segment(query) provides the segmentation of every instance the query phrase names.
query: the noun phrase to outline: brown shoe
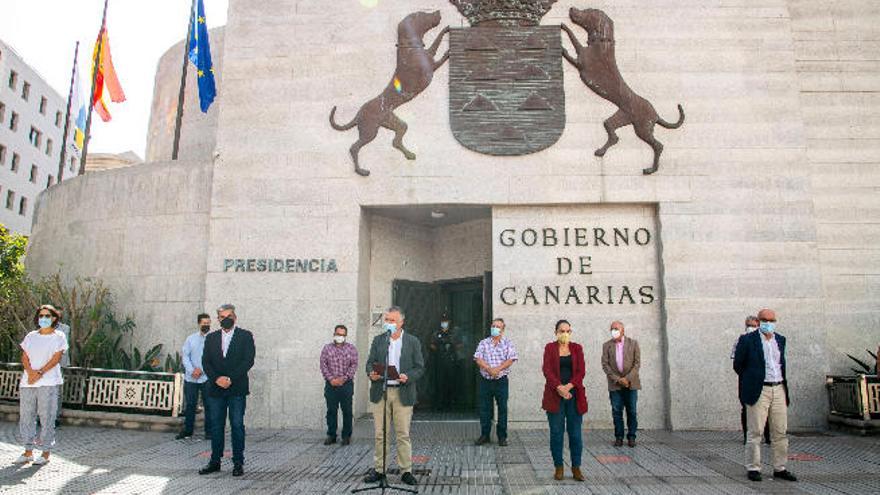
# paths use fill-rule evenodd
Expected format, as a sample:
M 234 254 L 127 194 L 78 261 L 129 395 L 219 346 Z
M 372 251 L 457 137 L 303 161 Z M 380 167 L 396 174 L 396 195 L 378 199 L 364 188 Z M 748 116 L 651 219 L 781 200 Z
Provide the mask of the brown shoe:
M 554 479 L 556 480 L 560 480 L 560 481 L 564 479 L 564 467 L 562 466 L 557 466 L 556 468 L 555 466 Z
M 636 442 L 634 438 L 629 438 L 628 441 L 628 446 L 631 447 L 631 448 L 636 446 Z
M 572 474 L 574 479 L 581 482 L 585 481 L 585 479 L 579 467 L 572 467 Z
M 623 446 L 623 442 L 622 438 L 616 438 L 615 441 L 613 445 L 616 447 L 620 447 Z

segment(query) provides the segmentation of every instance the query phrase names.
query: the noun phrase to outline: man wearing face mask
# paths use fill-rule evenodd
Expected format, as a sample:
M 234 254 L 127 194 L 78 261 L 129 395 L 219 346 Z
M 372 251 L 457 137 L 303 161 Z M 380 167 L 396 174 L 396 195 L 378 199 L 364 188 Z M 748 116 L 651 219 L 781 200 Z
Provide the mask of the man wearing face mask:
M 490 336 L 484 339 L 478 344 L 474 357 L 481 376 L 479 380 L 479 403 L 481 430 L 481 436 L 475 441 L 475 445 L 482 445 L 490 442 L 491 429 L 494 407 L 497 403 L 498 417 L 496 425 L 496 431 L 499 446 L 507 446 L 507 430 L 509 387 L 508 378 L 512 364 L 519 359 L 513 342 L 504 336 L 505 324 L 503 319 L 497 318 L 492 321 L 490 329 Z
M 325 345 L 322 350 L 320 358 L 320 369 L 325 382 L 324 393 L 327 409 L 326 417 L 327 427 L 327 436 L 323 445 L 335 444 L 337 440 L 336 435 L 338 424 L 338 410 L 342 409 L 342 446 L 349 445 L 352 432 L 352 413 L 353 381 L 358 361 L 357 351 L 354 345 L 346 342 L 347 332 L 347 327 L 340 324 L 334 328 L 333 342 Z
M 602 367 L 607 377 L 609 393 L 615 432 L 615 446 L 619 447 L 623 445 L 623 438 L 625 433 L 623 415 L 626 410 L 627 443 L 629 447 L 636 447 L 637 419 L 637 399 L 640 386 L 639 372 L 640 368 L 640 347 L 636 340 L 625 336 L 625 328 L 621 321 L 613 321 L 610 328 L 611 339 L 604 343 L 602 353 Z
M 460 368 L 459 353 L 463 346 L 451 328 L 449 319 L 445 314 L 441 317 L 440 330 L 433 334 L 430 345 L 431 357 L 431 363 L 433 368 L 437 394 L 435 400 L 439 410 L 450 409 L 454 401 L 454 392 L 457 384 L 458 372 Z
M 769 309 L 763 309 L 757 314 L 760 323 L 759 332 L 752 332 L 741 337 L 736 348 L 733 366 L 741 381 L 740 400 L 747 407 L 748 439 L 746 450 L 747 474 L 749 480 L 761 482 L 761 438 L 767 422 L 771 431 L 773 478 L 796 482 L 796 477 L 785 468 L 788 456 L 787 421 L 788 391 L 786 375 L 785 337 L 776 333 L 776 313 Z
M 210 413 L 212 456 L 208 464 L 200 470 L 198 474 L 207 474 L 220 471 L 220 463 L 225 449 L 225 427 L 228 414 L 231 432 L 232 446 L 233 476 L 243 476 L 245 438 L 244 417 L 249 386 L 248 372 L 254 366 L 255 348 L 252 332 L 236 326 L 235 306 L 225 303 L 218 308 L 217 315 L 221 330 L 208 333 L 205 342 L 203 359 L 204 371 L 207 376 L 207 406 Z
M 751 315 L 746 318 L 744 331 L 734 344 L 731 353 L 730 358 L 733 359 L 735 358 L 736 347 L 741 337 L 747 334 L 758 330 L 759 324 L 759 319 L 755 316 Z M 747 418 L 746 405 L 741 402 L 741 426 L 743 434 L 743 444 L 747 444 Z M 765 427 L 764 434 L 764 443 L 771 444 L 769 428 Z M 742 382 L 741 378 L 738 378 L 738 391 L 739 389 L 741 392 Z
M 412 472 L 412 448 L 410 440 L 410 426 L 413 410 L 417 397 L 416 383 L 426 371 L 420 342 L 416 336 L 403 331 L 404 315 L 400 307 L 392 306 L 386 310 L 383 316 L 383 326 L 384 332 L 373 339 L 366 365 L 366 371 L 371 381 L 370 390 L 375 436 L 374 468 L 363 480 L 368 483 L 380 482 L 385 476 L 386 461 L 383 452 L 390 451 L 388 447 L 389 440 L 383 433 L 383 416 L 385 420 L 385 431 L 392 432 L 392 420 L 396 439 L 398 468 L 402 474 L 401 481 L 409 485 L 416 485 L 417 481 Z M 387 383 L 387 401 L 383 401 L 383 388 L 384 370 L 383 365 L 393 366 L 399 375 L 396 379 L 389 376 Z M 377 372 L 381 367 L 383 373 Z
M 202 313 L 197 316 L 198 331 L 188 336 L 184 343 L 181 353 L 181 360 L 185 370 L 184 387 L 185 408 L 184 413 L 184 429 L 176 436 L 176 440 L 192 436 L 197 405 L 200 394 L 205 405 L 205 439 L 211 439 L 210 418 L 207 398 L 205 394 L 205 384 L 208 378 L 203 369 L 202 360 L 206 336 L 210 330 L 210 318 L 208 314 Z

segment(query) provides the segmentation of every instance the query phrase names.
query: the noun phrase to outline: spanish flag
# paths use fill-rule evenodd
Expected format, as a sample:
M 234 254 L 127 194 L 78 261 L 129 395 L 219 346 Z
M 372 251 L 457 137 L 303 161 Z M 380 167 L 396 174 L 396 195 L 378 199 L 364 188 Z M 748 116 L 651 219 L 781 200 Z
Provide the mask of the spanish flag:
M 92 96 L 92 104 L 104 122 L 111 121 L 111 116 L 103 98 L 103 93 L 105 86 L 113 102 L 120 103 L 125 101 L 125 95 L 117 77 L 113 64 L 110 48 L 109 39 L 105 26 L 99 34 L 92 57 L 93 63 L 92 73 L 95 77 L 94 92 Z M 96 61 L 98 62 L 97 67 L 94 66 Z

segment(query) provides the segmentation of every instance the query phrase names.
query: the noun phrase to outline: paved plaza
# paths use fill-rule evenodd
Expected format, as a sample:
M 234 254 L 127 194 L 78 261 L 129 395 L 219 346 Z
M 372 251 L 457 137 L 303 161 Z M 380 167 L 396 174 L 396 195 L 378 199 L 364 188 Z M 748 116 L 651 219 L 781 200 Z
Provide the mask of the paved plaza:
M 588 482 L 578 483 L 570 479 L 560 482 L 553 481 L 547 429 L 517 429 L 512 431 L 509 447 L 471 445 L 479 430 L 476 422 L 414 422 L 412 434 L 420 494 L 749 494 L 753 493 L 818 494 L 880 494 L 880 438 L 865 438 L 833 433 L 796 434 L 791 437 L 790 468 L 801 480 L 797 483 L 774 481 L 768 476 L 760 483 L 746 481 L 741 463 L 743 450 L 738 432 L 680 432 L 648 431 L 641 434 L 637 448 L 613 448 L 611 431 L 587 431 L 583 467 Z M 233 479 L 230 459 L 224 459 L 222 473 L 199 477 L 196 470 L 207 462 L 209 443 L 199 437 L 181 441 L 173 440 L 173 434 L 101 428 L 64 426 L 59 432 L 59 445 L 47 467 L 3 465 L 0 469 L 0 492 L 12 494 L 74 493 L 261 494 L 281 493 L 341 494 L 363 485 L 359 480 L 372 464 L 371 422 L 359 419 L 351 446 L 323 446 L 323 434 L 317 430 L 249 430 L 247 438 L 245 476 Z M 0 422 L 0 457 L 11 462 L 21 451 L 16 439 L 17 424 Z M 391 482 L 398 483 L 399 477 L 392 471 Z

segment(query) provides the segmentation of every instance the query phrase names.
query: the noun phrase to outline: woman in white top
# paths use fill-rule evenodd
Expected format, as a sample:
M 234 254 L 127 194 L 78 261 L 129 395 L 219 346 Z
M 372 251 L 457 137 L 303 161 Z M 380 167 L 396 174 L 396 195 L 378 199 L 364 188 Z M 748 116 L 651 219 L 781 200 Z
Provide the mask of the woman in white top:
M 50 452 L 55 442 L 55 420 L 58 403 L 57 399 L 58 389 L 63 384 L 60 363 L 63 354 L 68 348 L 67 340 L 64 334 L 56 329 L 59 323 L 59 313 L 53 306 L 44 305 L 39 308 L 34 317 L 34 322 L 38 329 L 28 333 L 20 345 L 22 349 L 22 362 L 24 369 L 20 384 L 20 433 L 25 451 L 15 462 L 21 464 L 31 462 L 35 465 L 43 465 L 49 461 Z M 42 449 L 42 456 L 34 459 L 33 451 L 36 443 Z M 35 442 L 37 435 L 36 419 L 39 415 L 40 427 L 39 444 Z

